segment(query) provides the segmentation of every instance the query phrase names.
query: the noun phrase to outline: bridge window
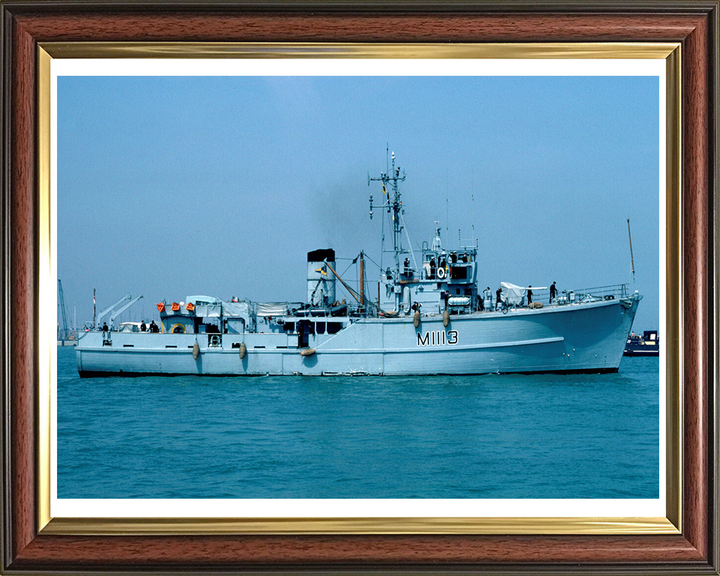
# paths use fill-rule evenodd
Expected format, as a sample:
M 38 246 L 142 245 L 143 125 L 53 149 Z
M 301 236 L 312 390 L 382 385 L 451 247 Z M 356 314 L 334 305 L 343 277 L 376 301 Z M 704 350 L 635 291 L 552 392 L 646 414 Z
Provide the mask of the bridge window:
M 467 279 L 467 275 L 468 267 L 464 266 L 456 266 L 451 267 L 451 275 L 452 279 L 456 279 L 461 280 Z

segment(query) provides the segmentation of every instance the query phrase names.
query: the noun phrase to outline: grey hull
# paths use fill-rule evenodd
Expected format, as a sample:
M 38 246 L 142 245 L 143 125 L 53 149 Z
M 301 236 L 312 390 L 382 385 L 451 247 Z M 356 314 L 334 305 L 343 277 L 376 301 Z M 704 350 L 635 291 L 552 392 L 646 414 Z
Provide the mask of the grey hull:
M 81 376 L 150 374 L 185 375 L 374 375 L 405 375 L 521 373 L 613 372 L 618 370 L 640 297 L 635 296 L 622 299 L 547 307 L 542 309 L 516 309 L 505 312 L 483 312 L 452 316 L 446 328 L 440 316 L 424 316 L 416 329 L 410 316 L 398 318 L 358 318 L 336 334 L 312 334 L 306 347 L 315 353 L 301 355 L 297 335 L 280 333 L 221 334 L 219 338 L 206 334 L 111 333 L 87 332 L 75 347 Z M 245 343 L 247 353 L 241 358 L 240 343 Z M 196 359 L 192 354 L 195 342 L 200 349 Z

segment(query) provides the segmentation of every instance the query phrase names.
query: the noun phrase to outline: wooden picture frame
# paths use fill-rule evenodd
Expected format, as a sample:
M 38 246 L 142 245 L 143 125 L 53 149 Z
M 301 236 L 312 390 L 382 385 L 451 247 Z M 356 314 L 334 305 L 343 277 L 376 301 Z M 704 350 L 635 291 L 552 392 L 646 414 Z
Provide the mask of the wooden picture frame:
M 718 574 L 717 401 L 718 321 L 717 242 L 717 140 L 718 2 L 602 3 L 598 2 L 545 4 L 499 3 L 390 4 L 356 3 L 295 4 L 287 2 L 262 3 L 136 2 L 42 2 L 2 1 L 2 309 L 3 424 L 2 569 L 6 573 L 150 571 L 277 572 L 519 572 L 628 573 L 633 572 Z M 667 341 L 676 344 L 683 435 L 678 450 L 682 472 L 675 486 L 680 529 L 656 534 L 629 531 L 625 534 L 530 534 L 505 525 L 484 533 L 463 533 L 462 527 L 419 534 L 411 529 L 390 534 L 299 530 L 295 534 L 237 533 L 219 526 L 198 533 L 190 522 L 185 530 L 143 529 L 141 523 L 129 523 L 98 534 L 46 527 L 39 444 L 44 436 L 38 407 L 44 402 L 39 365 L 46 361 L 39 340 L 39 268 L 43 229 L 40 188 L 46 159 L 37 143 L 44 137 L 39 83 L 43 77 L 43 43 L 61 43 L 69 53 L 82 43 L 139 42 L 423 43 L 647 42 L 679 43 L 681 134 L 678 144 L 682 165 L 677 223 L 683 252 L 669 255 L 680 263 L 681 325 L 672 327 Z

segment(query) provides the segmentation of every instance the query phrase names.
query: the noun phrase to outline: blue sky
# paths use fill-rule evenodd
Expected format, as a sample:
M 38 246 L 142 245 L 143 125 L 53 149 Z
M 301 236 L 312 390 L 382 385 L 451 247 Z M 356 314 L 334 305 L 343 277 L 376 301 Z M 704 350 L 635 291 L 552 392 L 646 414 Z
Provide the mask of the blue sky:
M 306 252 L 332 246 L 340 258 L 353 258 L 362 250 L 379 263 L 381 220 L 368 218 L 368 194 L 383 195 L 377 183 L 367 186 L 367 176 L 385 170 L 387 144 L 408 176 L 402 190 L 408 231 L 415 248 L 432 239 L 434 220 L 440 221 L 445 247 L 458 246 L 458 229 L 466 244 L 475 236 L 479 241 L 479 284 L 496 288 L 500 281 L 547 286 L 555 280 L 562 291 L 631 281 L 626 219 L 631 219 L 636 276 L 633 287 L 644 295 L 634 328 L 658 328 L 659 306 L 659 91 L 658 77 L 58 77 L 58 99 L 58 275 L 62 282 L 70 321 L 76 306 L 78 324 L 92 319 L 92 292 L 95 287 L 100 310 L 127 293 L 145 296 L 122 320 L 155 318 L 157 301 L 180 301 L 192 293 L 270 301 L 306 299 Z M 345 273 L 352 284 L 356 278 L 354 266 Z M 377 269 L 370 263 L 369 279 L 377 280 Z M 350 261 L 338 260 L 340 273 Z

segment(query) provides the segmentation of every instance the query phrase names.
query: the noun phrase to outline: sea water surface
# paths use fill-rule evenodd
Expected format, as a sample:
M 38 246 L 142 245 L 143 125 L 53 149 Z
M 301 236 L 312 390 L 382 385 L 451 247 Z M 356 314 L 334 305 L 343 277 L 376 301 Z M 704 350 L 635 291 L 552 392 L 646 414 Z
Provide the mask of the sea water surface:
M 57 399 L 57 480 L 58 498 L 657 498 L 659 494 L 659 359 L 624 357 L 618 374 L 592 375 L 496 375 L 463 377 L 197 377 L 78 378 L 74 348 L 59 347 Z

